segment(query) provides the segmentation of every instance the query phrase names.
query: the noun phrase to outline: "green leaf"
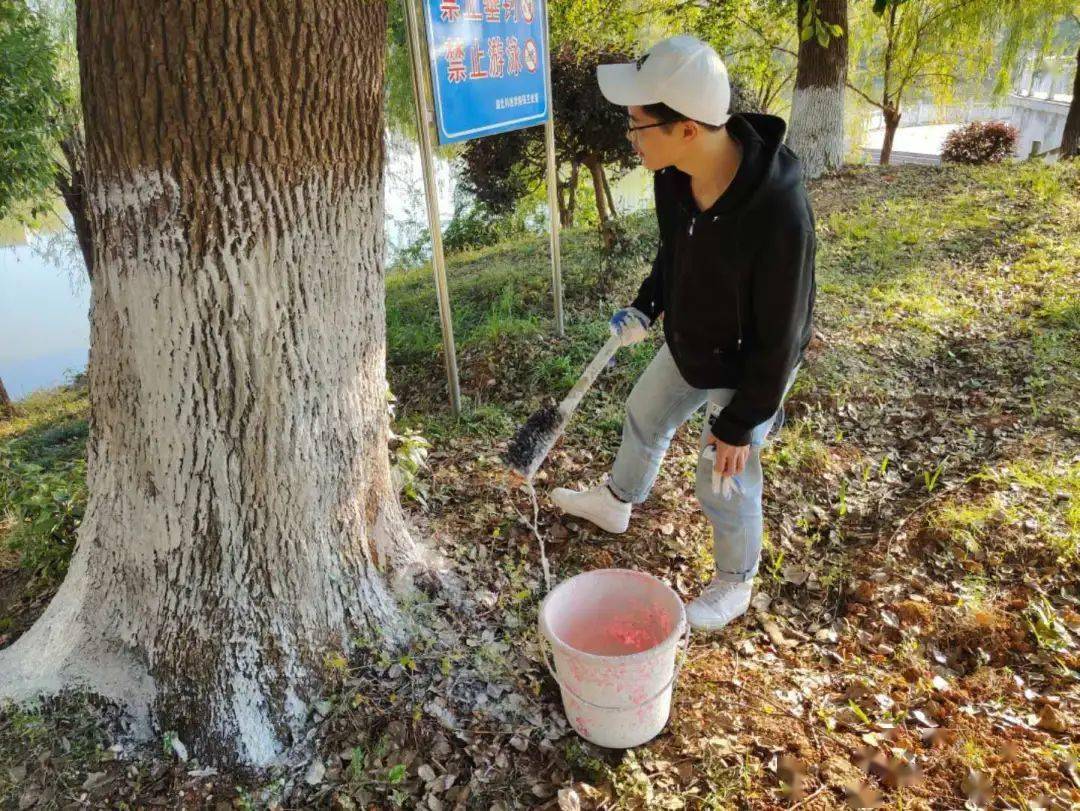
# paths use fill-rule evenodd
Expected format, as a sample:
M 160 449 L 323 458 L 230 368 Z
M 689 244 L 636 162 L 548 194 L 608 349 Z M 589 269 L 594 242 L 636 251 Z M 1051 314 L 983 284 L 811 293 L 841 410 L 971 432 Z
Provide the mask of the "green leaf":
M 403 764 L 399 764 L 389 769 L 387 777 L 388 781 L 392 784 L 397 784 L 403 781 L 406 771 L 406 766 Z

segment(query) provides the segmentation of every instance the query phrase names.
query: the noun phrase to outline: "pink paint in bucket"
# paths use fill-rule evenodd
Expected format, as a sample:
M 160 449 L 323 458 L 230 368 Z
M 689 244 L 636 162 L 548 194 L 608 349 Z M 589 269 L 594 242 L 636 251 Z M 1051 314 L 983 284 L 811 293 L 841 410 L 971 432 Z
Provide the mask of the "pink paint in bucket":
M 539 628 L 553 649 L 554 663 L 552 674 L 560 686 L 565 712 L 573 728 L 584 738 L 602 747 L 627 748 L 643 744 L 661 732 L 669 717 L 680 643 L 689 631 L 685 609 L 678 595 L 659 579 L 645 573 L 622 569 L 605 569 L 582 573 L 560 584 L 547 595 L 539 610 Z

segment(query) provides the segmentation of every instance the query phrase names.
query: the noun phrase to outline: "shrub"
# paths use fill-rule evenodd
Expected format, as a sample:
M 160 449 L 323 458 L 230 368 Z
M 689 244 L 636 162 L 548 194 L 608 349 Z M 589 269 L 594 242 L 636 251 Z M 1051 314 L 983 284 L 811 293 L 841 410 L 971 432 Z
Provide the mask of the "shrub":
M 942 160 L 946 162 L 977 165 L 1002 162 L 1014 154 L 1019 136 L 1019 130 L 1006 122 L 996 121 L 987 122 L 973 122 L 951 131 L 945 141 L 942 153 Z
M 12 523 L 6 538 L 9 547 L 20 552 L 20 566 L 32 573 L 34 581 L 44 587 L 54 586 L 63 579 L 76 542 L 76 536 L 86 504 L 85 459 L 57 462 L 49 468 L 25 460 L 22 455 L 8 447 L 0 446 L 0 518 Z

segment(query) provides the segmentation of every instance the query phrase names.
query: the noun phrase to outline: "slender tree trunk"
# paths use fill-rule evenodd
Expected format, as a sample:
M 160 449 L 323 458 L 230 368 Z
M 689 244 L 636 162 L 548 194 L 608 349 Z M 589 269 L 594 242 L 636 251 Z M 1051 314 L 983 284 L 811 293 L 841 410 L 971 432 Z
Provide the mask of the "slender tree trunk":
M 1061 150 L 1061 159 L 1080 157 L 1080 48 L 1078 48 L 1077 57 L 1077 68 L 1074 79 L 1072 99 L 1067 116 L 1062 138 Z
M 14 407 L 3 383 L 2 379 L 0 379 L 0 417 L 8 417 L 14 415 Z
M 617 217 L 617 209 L 613 197 L 608 177 L 602 165 L 600 167 L 600 174 L 602 181 L 605 195 L 611 217 L 613 218 Z
M 894 100 L 891 94 L 892 70 L 896 44 L 896 18 L 898 7 L 894 2 L 888 8 L 886 15 L 886 47 L 884 57 L 883 86 L 882 95 L 882 110 L 885 129 L 882 148 L 879 158 L 880 165 L 889 165 L 895 133 L 899 125 L 901 115 L 899 107 L 900 103 L 899 92 Z
M 57 170 L 55 183 L 71 215 L 78 244 L 83 257 L 88 276 L 93 279 L 93 253 L 92 234 L 86 200 L 83 169 L 85 151 L 81 133 L 73 131 L 63 138 L 60 145 L 68 165 Z
M 599 226 L 602 242 L 605 248 L 610 248 L 614 241 L 615 236 L 612 227 L 611 219 L 608 211 L 603 179 L 602 167 L 598 158 L 591 156 L 584 162 L 591 175 L 599 220 Z
M 67 578 L 39 621 L 0 656 L 0 696 L 21 699 L 74 686 L 126 705 L 145 734 L 173 729 L 204 763 L 264 767 L 304 732 L 310 703 L 325 694 L 323 658 L 329 650 L 349 652 L 355 634 L 400 639 L 400 622 L 390 584 L 417 559 L 390 479 L 384 350 L 382 93 L 386 5 L 339 0 L 277 6 L 242 0 L 226 4 L 187 0 L 164 5 L 133 0 L 103 0 L 78 6 L 78 42 L 86 134 L 85 184 L 93 246 L 88 467 L 89 502 Z
M 568 189 L 568 199 L 566 211 L 567 215 L 566 227 L 572 227 L 575 221 L 577 197 L 577 190 L 580 178 L 580 164 L 576 162 L 572 163 L 571 174 Z
M 819 0 L 817 7 L 824 22 L 840 25 L 845 32 L 839 37 L 830 37 L 827 47 L 822 47 L 814 36 L 800 44 L 796 77 L 792 103 L 791 124 L 786 143 L 801 159 L 805 177 L 813 178 L 842 166 L 844 155 L 844 100 L 847 77 L 848 41 L 847 0 Z M 808 6 L 808 0 L 800 0 L 797 4 L 800 25 Z
M 897 130 L 901 119 L 901 112 L 897 108 L 889 106 L 883 110 L 883 114 L 885 125 L 885 130 L 880 158 L 880 165 L 889 165 L 895 136 Z
M 580 166 L 572 161 L 570 171 L 570 176 L 567 181 L 558 183 L 558 197 L 560 225 L 563 229 L 573 226 L 574 211 Z

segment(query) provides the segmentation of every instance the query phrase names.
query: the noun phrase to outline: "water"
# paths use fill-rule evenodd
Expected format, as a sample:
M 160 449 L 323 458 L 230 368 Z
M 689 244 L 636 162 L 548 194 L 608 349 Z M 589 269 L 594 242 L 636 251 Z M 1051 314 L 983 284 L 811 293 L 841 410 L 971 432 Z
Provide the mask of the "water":
M 60 223 L 53 223 L 52 227 L 35 234 L 17 234 L 8 229 L 0 246 L 0 376 L 11 399 L 18 399 L 38 389 L 56 386 L 85 369 L 89 343 L 89 319 L 90 290 L 73 235 Z

